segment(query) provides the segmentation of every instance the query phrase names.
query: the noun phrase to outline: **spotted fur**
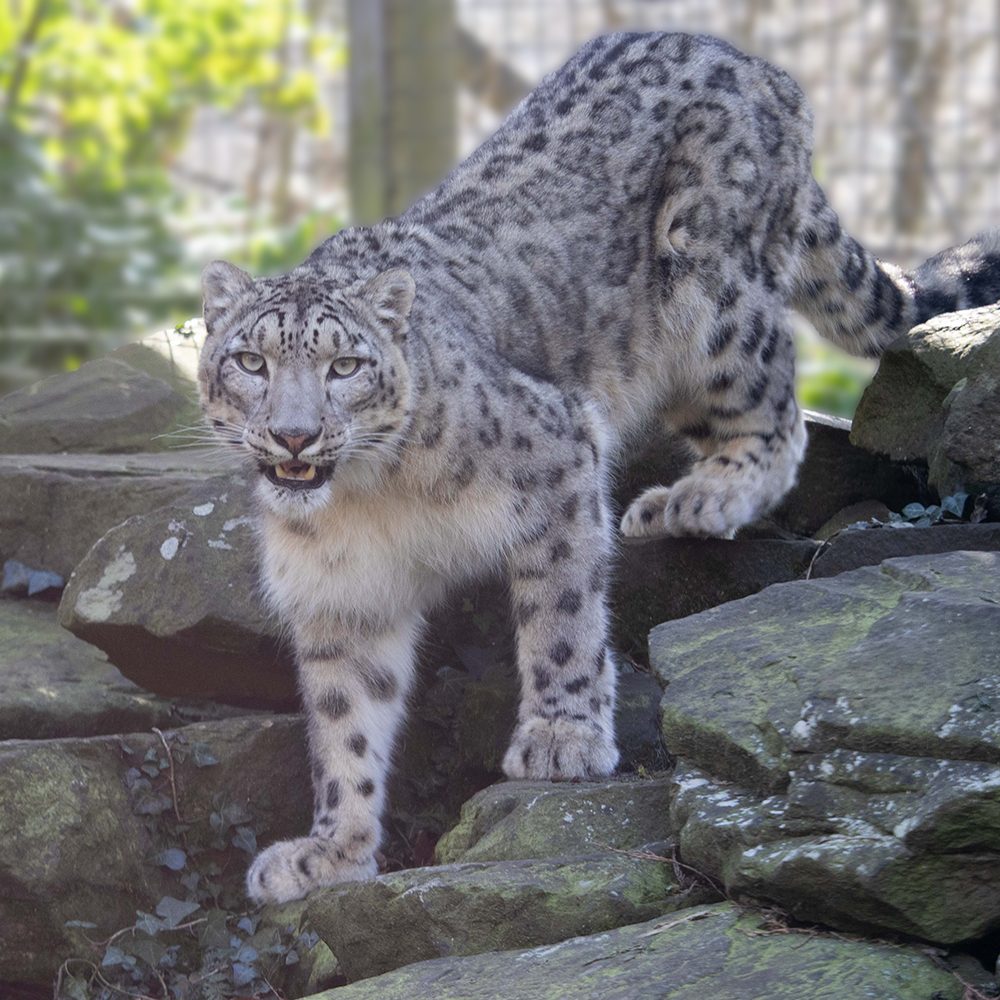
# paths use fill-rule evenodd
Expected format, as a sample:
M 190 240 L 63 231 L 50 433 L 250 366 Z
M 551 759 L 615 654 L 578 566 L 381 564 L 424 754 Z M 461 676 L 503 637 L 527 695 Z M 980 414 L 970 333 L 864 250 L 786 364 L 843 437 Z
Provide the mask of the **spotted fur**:
M 292 899 L 319 885 L 373 874 L 390 756 L 413 676 L 413 651 L 425 612 L 453 587 L 502 566 L 509 576 L 523 698 L 504 769 L 511 778 L 591 778 L 611 773 L 619 760 L 614 738 L 615 670 L 607 645 L 606 581 L 614 540 L 607 490 L 609 464 L 640 431 L 659 421 L 686 436 L 700 456 L 687 477 L 639 496 L 620 520 L 625 535 L 727 536 L 774 505 L 792 485 L 806 438 L 793 393 L 793 347 L 786 309 L 796 307 L 848 350 L 871 355 L 930 313 L 1000 298 L 1000 242 L 991 234 L 934 258 L 911 275 L 875 259 L 843 231 L 810 174 L 811 119 L 798 86 L 783 72 L 711 38 L 671 34 L 617 34 L 593 40 L 522 102 L 495 135 L 430 194 L 397 219 L 337 233 L 288 275 L 257 280 L 220 261 L 205 270 L 205 311 L 209 334 L 200 369 L 206 415 L 258 463 L 264 576 L 272 599 L 294 633 L 308 718 L 316 812 L 310 836 L 272 845 L 254 861 L 248 888 L 255 901 Z M 276 469 L 318 469 L 308 489 L 273 480 Z M 357 369 L 337 378 L 330 365 L 338 358 Z

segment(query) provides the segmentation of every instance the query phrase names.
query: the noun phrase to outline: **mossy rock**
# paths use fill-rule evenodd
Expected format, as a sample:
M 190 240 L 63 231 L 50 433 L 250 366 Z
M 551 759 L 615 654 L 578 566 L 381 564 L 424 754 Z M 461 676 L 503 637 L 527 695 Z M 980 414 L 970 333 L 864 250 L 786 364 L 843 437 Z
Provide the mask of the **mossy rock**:
M 670 864 L 641 856 L 605 852 L 588 856 L 547 861 L 517 861 L 447 865 L 382 875 L 373 882 L 347 884 L 312 895 L 309 901 L 309 921 L 339 959 L 343 972 L 351 982 L 425 959 L 555 943 L 579 934 L 590 934 L 647 919 L 661 913 L 707 901 L 705 889 L 686 890 L 676 885 Z
M 964 990 L 957 980 L 917 949 L 883 942 L 851 940 L 819 932 L 787 933 L 728 903 L 684 910 L 647 922 L 523 951 L 505 951 L 427 961 L 329 992 L 318 994 L 310 1000 L 406 1000 L 432 996 L 439 1000 L 491 1000 L 501 994 L 524 1000 L 555 1000 L 571 996 L 585 1000 L 634 1000 L 640 996 L 665 1000 L 748 1000 L 765 997 L 769 1000 L 861 1000 L 959 1000 Z
M 831 578 L 775 585 L 754 596 L 654 629 L 650 637 L 651 661 L 666 690 L 661 708 L 666 748 L 718 777 L 765 794 L 785 789 L 795 754 L 844 748 L 904 755 L 1000 762 L 1000 717 L 994 703 L 1000 679 L 1000 554 L 993 552 L 957 552 L 892 560 Z
M 500 783 L 483 790 L 463 806 L 459 823 L 438 843 L 437 858 L 441 863 L 552 858 L 585 854 L 604 848 L 631 848 L 646 843 L 668 839 L 671 783 L 665 776 L 592 782 L 557 783 L 526 781 Z
M 990 764 L 837 750 L 801 756 L 786 793 L 765 798 L 733 784 L 717 781 L 681 762 L 675 775 L 677 790 L 671 812 L 684 862 L 716 879 L 733 896 L 774 903 L 797 918 L 852 932 L 905 934 L 947 946 L 988 936 L 1000 927 L 1000 768 Z
M 308 825 L 311 795 L 307 782 L 289 783 L 288 774 L 308 774 L 301 723 L 291 718 L 252 718 L 193 724 L 164 734 L 172 753 L 169 759 L 158 734 L 146 733 L 78 739 L 8 741 L 0 745 L 0 921 L 4 945 L 0 952 L 0 981 L 50 983 L 60 964 L 73 954 L 90 953 L 67 920 L 91 923 L 90 937 L 96 941 L 134 923 L 137 909 L 152 912 L 165 894 L 184 899 L 190 891 L 179 880 L 193 869 L 173 871 L 156 861 L 162 850 L 203 845 L 208 860 L 219 866 L 215 876 L 222 897 L 243 907 L 242 881 L 249 854 L 234 844 L 226 816 L 253 831 L 264 842 L 298 833 Z M 170 759 L 182 822 L 175 816 Z M 212 846 L 224 828 L 222 848 Z
M 75 637 L 58 625 L 55 606 L 47 602 L 0 599 L 0 740 L 91 736 L 178 726 L 188 722 L 232 716 L 237 710 L 206 702 L 177 702 L 152 695 L 124 678 L 101 651 Z

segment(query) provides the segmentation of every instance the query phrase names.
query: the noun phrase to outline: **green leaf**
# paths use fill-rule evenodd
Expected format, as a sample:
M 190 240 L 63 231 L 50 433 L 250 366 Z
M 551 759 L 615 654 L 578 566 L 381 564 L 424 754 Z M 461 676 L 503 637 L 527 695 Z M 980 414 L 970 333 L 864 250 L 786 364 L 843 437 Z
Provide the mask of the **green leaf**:
M 168 951 L 168 945 L 153 937 L 136 937 L 130 943 L 130 949 L 133 954 L 152 968 L 158 967 Z
M 210 908 L 207 912 L 207 919 L 205 924 L 200 926 L 198 937 L 200 947 L 205 950 L 229 948 L 230 933 L 227 924 L 227 914 L 222 910 Z
M 137 930 L 149 935 L 155 935 L 161 930 L 168 929 L 168 925 L 157 917 L 151 914 L 142 911 L 138 911 L 135 926 Z
M 156 912 L 165 922 L 168 928 L 175 927 L 200 908 L 199 903 L 179 900 L 170 896 L 165 896 L 157 903 Z
M 155 863 L 174 871 L 180 871 L 187 865 L 187 857 L 184 851 L 178 848 L 167 848 L 155 856 Z
M 969 495 L 963 492 L 959 492 L 946 497 L 942 501 L 941 506 L 941 510 L 961 520 Z
M 219 763 L 218 759 L 207 744 L 203 743 L 195 743 L 192 747 L 194 757 L 194 761 L 197 767 L 208 767 Z
M 119 948 L 113 945 L 109 945 L 105 951 L 101 963 L 102 967 L 109 967 L 122 966 L 128 964 L 128 958 L 124 952 Z
M 149 791 L 136 797 L 132 810 L 138 815 L 148 815 L 153 816 L 158 815 L 171 808 L 172 803 L 170 798 L 164 794 Z
M 86 980 L 74 975 L 64 976 L 62 981 L 61 992 L 61 997 L 69 998 L 67 1000 L 91 1000 L 92 995 L 89 985 Z
M 252 828 L 245 826 L 239 826 L 231 840 L 232 845 L 244 851 L 252 857 L 257 853 L 257 845 L 255 833 Z
M 925 509 L 923 505 L 919 503 L 910 503 L 903 507 L 901 513 L 904 518 L 911 519 L 915 519 L 920 517 L 925 513 Z
M 235 986 L 244 986 L 250 983 L 256 978 L 257 974 L 256 970 L 250 966 L 240 962 L 234 962 L 232 965 L 233 979 Z
M 250 965 L 258 960 L 258 952 L 252 945 L 245 943 L 239 946 L 234 958 L 236 961 Z

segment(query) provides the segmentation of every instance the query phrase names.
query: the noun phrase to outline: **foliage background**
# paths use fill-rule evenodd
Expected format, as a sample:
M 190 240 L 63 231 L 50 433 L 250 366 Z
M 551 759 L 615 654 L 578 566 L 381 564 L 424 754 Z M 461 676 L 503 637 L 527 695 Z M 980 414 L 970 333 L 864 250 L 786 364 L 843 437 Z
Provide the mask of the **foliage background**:
M 513 101 L 587 37 L 601 30 L 636 27 L 713 31 L 786 67 L 802 82 L 817 113 L 817 173 L 850 230 L 877 251 L 906 264 L 1000 219 L 1000 9 L 993 0 L 831 0 L 807 6 L 790 0 L 418 0 L 5 0 L 0 15 L 0 393 L 52 371 L 69 370 L 120 342 L 198 314 L 198 274 L 206 261 L 224 255 L 261 274 L 286 269 L 352 215 L 364 221 L 358 188 L 370 189 L 381 171 L 394 192 L 384 212 L 404 203 L 492 130 Z M 871 368 L 802 332 L 798 391 L 805 405 L 849 416 Z M 367 120 L 383 130 L 382 145 L 358 168 L 355 148 Z M 373 56 L 357 27 L 378 22 L 382 48 Z M 377 74 L 375 102 L 357 83 L 365 70 Z
M 328 67 L 343 59 L 343 40 L 309 22 L 308 12 L 290 0 L 129 0 L 14 0 L 0 7 L 0 91 L 4 98 L 0 128 L 0 385 L 13 385 L 41 372 L 70 368 L 128 336 L 199 313 L 197 278 L 201 263 L 224 252 L 257 271 L 288 267 L 340 221 L 338 215 L 270 201 L 243 188 L 220 192 L 213 213 L 194 203 L 192 190 L 173 169 L 199 112 L 255 109 L 262 118 L 322 136 L 330 123 L 309 64 L 291 67 L 288 48 L 295 39 L 313 60 Z

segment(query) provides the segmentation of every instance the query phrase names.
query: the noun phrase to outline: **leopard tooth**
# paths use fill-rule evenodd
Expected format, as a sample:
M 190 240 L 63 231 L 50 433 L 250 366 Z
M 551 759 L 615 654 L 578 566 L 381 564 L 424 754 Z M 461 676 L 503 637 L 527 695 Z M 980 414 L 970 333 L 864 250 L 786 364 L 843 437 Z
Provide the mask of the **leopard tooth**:
M 293 471 L 287 468 L 285 462 L 275 466 L 275 473 L 278 478 L 299 481 L 310 481 L 316 478 L 317 471 L 316 466 L 308 465 L 305 471 Z

